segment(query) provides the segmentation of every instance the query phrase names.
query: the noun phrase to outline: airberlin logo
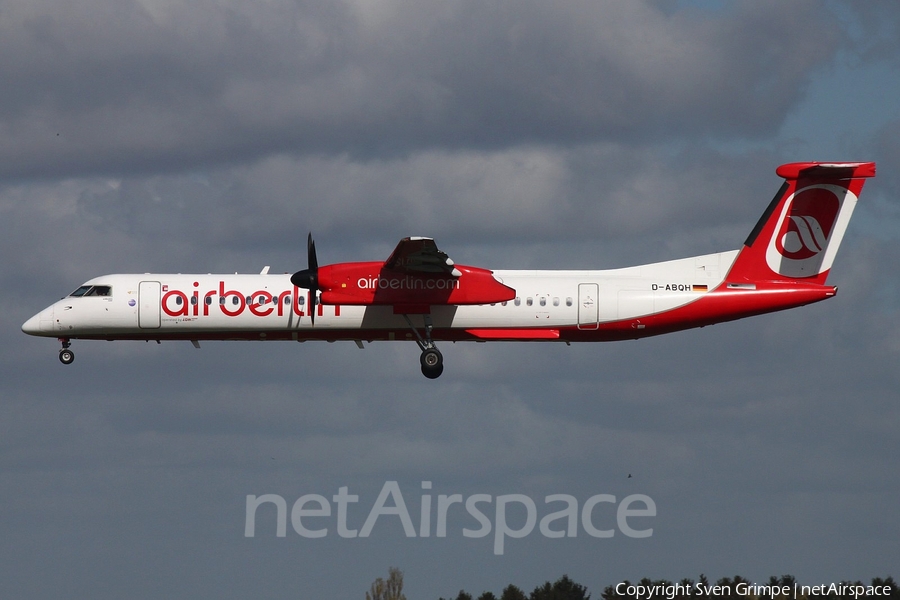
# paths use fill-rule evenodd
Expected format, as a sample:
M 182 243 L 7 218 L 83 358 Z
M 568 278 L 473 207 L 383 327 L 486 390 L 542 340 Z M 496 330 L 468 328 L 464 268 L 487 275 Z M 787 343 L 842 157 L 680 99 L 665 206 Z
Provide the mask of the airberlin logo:
M 776 246 L 781 254 L 789 258 L 800 259 L 810 258 L 825 249 L 828 240 L 827 236 L 818 220 L 811 216 L 789 216 L 787 231 L 776 239 Z
M 387 290 L 445 290 L 460 289 L 460 282 L 458 279 L 444 278 L 424 278 L 408 276 L 404 277 L 384 278 L 381 277 L 363 278 L 358 279 L 357 284 L 360 289 Z
M 788 277 L 812 277 L 829 269 L 834 252 L 826 253 L 829 244 L 839 244 L 857 197 L 845 187 L 831 184 L 815 184 L 797 191 L 788 198 L 782 209 L 777 228 L 766 251 L 766 260 L 769 267 L 775 272 Z
M 247 312 L 255 316 L 262 317 L 271 315 L 284 316 L 292 312 L 297 316 L 305 316 L 304 307 L 309 301 L 308 294 L 301 294 L 300 289 L 295 286 L 292 291 L 285 291 L 273 294 L 265 290 L 259 290 L 245 296 L 241 291 L 226 288 L 225 281 L 218 281 L 218 288 L 203 292 L 199 289 L 199 282 L 192 283 L 195 289 L 190 292 L 174 289 L 170 290 L 167 285 L 162 286 L 161 308 L 164 313 L 171 317 L 209 316 L 211 312 L 217 312 L 228 317 L 236 317 Z M 335 315 L 340 316 L 340 306 L 334 304 Z M 322 316 L 322 305 L 319 304 L 318 316 Z
M 840 208 L 840 201 L 832 191 L 820 188 L 806 188 L 794 195 L 787 218 L 782 221 L 781 229 L 775 240 L 779 253 L 788 258 L 799 260 L 811 258 L 825 249 Z

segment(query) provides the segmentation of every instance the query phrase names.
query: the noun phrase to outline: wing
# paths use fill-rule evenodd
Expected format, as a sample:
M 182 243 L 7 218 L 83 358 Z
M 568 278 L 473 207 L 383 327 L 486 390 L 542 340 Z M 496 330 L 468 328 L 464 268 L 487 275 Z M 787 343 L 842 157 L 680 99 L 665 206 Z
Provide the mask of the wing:
M 321 303 L 328 305 L 393 305 L 395 310 L 401 309 L 410 314 L 428 313 L 431 306 L 488 304 L 512 300 L 516 295 L 516 291 L 500 282 L 489 269 L 455 264 L 446 254 L 438 249 L 433 239 L 422 237 L 408 237 L 400 241 L 386 262 L 342 263 L 317 267 L 316 280 L 321 291 Z
M 384 268 L 391 271 L 397 271 L 412 274 L 446 274 L 456 277 L 460 277 L 461 273 L 454 265 L 453 261 L 442 251 L 438 249 L 433 239 L 424 237 L 409 237 L 401 240 L 390 256 L 384 264 Z

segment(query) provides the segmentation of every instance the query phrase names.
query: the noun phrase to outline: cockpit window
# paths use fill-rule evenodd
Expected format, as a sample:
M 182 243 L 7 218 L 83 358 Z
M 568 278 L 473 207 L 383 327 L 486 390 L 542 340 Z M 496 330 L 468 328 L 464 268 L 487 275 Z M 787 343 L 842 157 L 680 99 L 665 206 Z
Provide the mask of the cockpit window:
M 84 285 L 80 287 L 70 294 L 70 297 L 95 296 L 106 297 L 111 296 L 111 287 L 103 285 L 91 286 Z
M 80 297 L 86 294 L 90 290 L 92 286 L 81 286 L 70 294 L 70 297 Z
M 84 296 L 111 296 L 111 286 L 98 285 L 92 287 Z

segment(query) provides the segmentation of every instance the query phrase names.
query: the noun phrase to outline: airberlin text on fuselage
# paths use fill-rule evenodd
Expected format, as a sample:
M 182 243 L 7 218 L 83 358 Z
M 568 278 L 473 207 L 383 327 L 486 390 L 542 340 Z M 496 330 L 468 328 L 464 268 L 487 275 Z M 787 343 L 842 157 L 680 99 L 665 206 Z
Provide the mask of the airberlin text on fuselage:
M 368 278 L 359 278 L 357 284 L 360 289 L 431 290 L 460 289 L 459 279 L 439 278 L 426 278 L 410 277 L 408 276 L 404 278 L 395 278 L 387 279 L 378 277 Z
M 302 296 L 298 287 L 294 286 L 292 291 L 285 291 L 275 295 L 267 291 L 261 290 L 246 295 L 236 290 L 226 290 L 224 281 L 219 281 L 217 289 L 207 291 L 201 295 L 200 290 L 194 289 L 190 294 L 177 289 L 165 291 L 161 299 L 161 307 L 164 313 L 172 317 L 187 316 L 209 316 L 211 308 L 217 307 L 219 312 L 228 317 L 236 317 L 247 311 L 256 316 L 264 317 L 274 313 L 278 316 L 284 316 L 287 309 L 284 299 L 287 295 L 291 299 L 290 305 L 295 315 L 302 316 L 306 314 L 301 307 Z M 194 282 L 193 287 L 198 288 L 200 283 Z M 336 315 L 339 309 L 336 305 Z M 216 296 L 220 300 L 213 300 Z

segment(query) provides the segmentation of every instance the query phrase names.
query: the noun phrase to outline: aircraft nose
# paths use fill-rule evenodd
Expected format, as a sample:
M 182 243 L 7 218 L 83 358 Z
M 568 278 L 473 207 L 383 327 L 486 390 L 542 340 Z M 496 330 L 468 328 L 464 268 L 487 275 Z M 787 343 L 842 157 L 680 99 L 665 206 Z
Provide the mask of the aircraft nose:
M 35 335 L 40 333 L 40 314 L 36 314 L 29 319 L 23 324 L 21 328 L 24 333 L 31 335 Z
M 53 308 L 50 307 L 33 316 L 24 323 L 21 328 L 24 333 L 31 335 L 41 335 L 52 330 Z

